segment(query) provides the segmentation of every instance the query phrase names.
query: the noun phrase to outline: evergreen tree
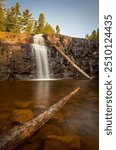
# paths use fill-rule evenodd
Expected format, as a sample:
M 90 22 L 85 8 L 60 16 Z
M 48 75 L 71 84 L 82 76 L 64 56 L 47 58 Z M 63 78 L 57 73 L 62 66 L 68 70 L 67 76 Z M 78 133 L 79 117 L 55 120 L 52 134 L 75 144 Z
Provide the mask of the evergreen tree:
M 6 17 L 6 30 L 10 32 L 17 33 L 19 33 L 21 28 L 21 17 L 20 8 L 20 4 L 17 2 L 15 6 L 13 6 L 9 9 L 7 10 Z
M 93 41 L 98 41 L 99 39 L 99 29 L 96 30 L 98 31 L 95 30 L 94 29 L 90 35 L 87 34 L 86 37 L 88 40 Z
M 15 30 L 16 33 L 19 33 L 21 28 L 21 15 L 20 8 L 20 4 L 17 2 L 15 6 L 15 17 L 14 15 L 16 23 L 15 26 L 16 29 Z
M 43 13 L 42 12 L 39 16 L 38 23 L 38 31 L 40 34 L 44 33 L 44 29 L 45 21 L 45 17 Z
M 55 31 L 50 24 L 46 23 L 44 29 L 44 34 L 51 34 L 55 33 Z
M 38 21 L 35 20 L 34 25 L 32 31 L 33 34 L 37 34 L 38 32 Z
M 13 18 L 14 14 L 14 7 L 9 8 L 11 9 L 7 9 L 6 16 L 6 31 L 11 32 L 14 28 L 15 24 L 14 17 Z
M 96 46 L 100 45 L 99 44 L 99 29 L 96 30 L 98 31 L 94 30 L 93 31 L 89 36 L 87 33 L 86 38 L 87 39 Z
M 27 9 L 23 12 L 22 17 L 22 31 L 27 33 L 31 33 L 32 31 L 32 25 L 31 18 L 32 14 L 31 14 L 29 9 Z
M 59 34 L 60 34 L 60 29 L 58 25 L 56 27 L 56 33 Z
M 55 33 L 55 31 L 53 27 L 49 24 L 45 22 L 45 15 L 42 13 L 41 12 L 37 21 L 36 20 L 32 20 L 31 16 L 33 15 L 31 14 L 29 9 L 24 10 L 26 11 L 20 12 L 20 4 L 17 2 L 14 7 L 13 5 L 11 8 L 5 9 L 4 8 L 4 1 L 7 1 L 5 0 L 0 0 L 0 31 L 6 31 L 16 33 L 24 32 L 25 33 L 44 34 L 50 34 Z M 60 29 L 58 25 L 57 24 L 56 29 L 57 34 L 61 33 L 60 32 Z
M 97 39 L 99 39 L 99 29 L 97 29 L 96 36 Z
M 0 31 L 5 31 L 5 11 L 4 10 L 3 1 L 0 1 Z

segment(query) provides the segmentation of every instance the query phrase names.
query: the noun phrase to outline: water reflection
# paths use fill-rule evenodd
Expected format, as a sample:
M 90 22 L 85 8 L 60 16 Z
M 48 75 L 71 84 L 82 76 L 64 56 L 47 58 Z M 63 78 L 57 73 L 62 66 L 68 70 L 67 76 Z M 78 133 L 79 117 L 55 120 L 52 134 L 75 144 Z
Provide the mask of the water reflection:
M 37 87 L 35 95 L 34 107 L 37 108 L 48 108 L 49 104 L 49 100 L 50 88 L 50 82 L 46 81 L 40 81 L 38 85 L 37 83 Z

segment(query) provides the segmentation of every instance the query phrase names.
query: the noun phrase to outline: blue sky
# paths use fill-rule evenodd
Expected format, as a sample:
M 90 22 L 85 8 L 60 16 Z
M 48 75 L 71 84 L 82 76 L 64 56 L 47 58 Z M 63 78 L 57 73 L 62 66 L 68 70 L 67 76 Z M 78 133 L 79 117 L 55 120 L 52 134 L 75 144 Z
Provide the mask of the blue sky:
M 19 2 L 21 6 L 21 10 L 30 9 L 31 13 L 32 13 L 34 18 L 37 20 L 39 15 L 42 11 L 45 15 L 46 21 L 51 24 L 55 29 L 56 25 L 60 25 L 59 26 L 61 30 L 61 34 L 77 37 L 86 37 L 84 36 L 88 33 L 89 35 L 93 30 L 98 28 L 99 26 L 99 0 L 8 0 L 7 5 L 7 7 L 11 7 L 13 4 L 14 6 L 17 1 Z

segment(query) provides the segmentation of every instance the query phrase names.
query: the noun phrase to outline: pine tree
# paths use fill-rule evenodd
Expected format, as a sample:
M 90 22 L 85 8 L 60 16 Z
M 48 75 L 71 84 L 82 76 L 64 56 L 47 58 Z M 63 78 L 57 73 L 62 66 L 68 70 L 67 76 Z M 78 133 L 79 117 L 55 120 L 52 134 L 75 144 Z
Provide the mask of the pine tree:
M 38 32 L 38 21 L 35 20 L 34 25 L 32 31 L 33 34 L 37 34 Z
M 20 4 L 17 2 L 15 6 L 13 6 L 9 9 L 7 10 L 6 17 L 6 30 L 10 32 L 17 33 L 19 33 L 21 28 L 21 17 L 20 8 Z
M 46 23 L 45 26 L 44 30 L 44 34 L 51 34 L 55 33 L 55 31 L 50 24 Z
M 22 31 L 26 33 L 31 33 L 32 31 L 32 25 L 31 18 L 32 14 L 31 14 L 29 9 L 27 9 L 23 12 L 22 17 Z
M 5 31 L 5 11 L 4 10 L 3 1 L 0 1 L 0 31 Z
M 38 32 L 41 34 L 45 33 L 44 32 L 45 19 L 45 17 L 43 13 L 42 12 L 39 16 L 38 23 Z
M 58 25 L 56 27 L 56 33 L 59 34 L 60 34 L 60 29 Z
M 99 40 L 99 29 L 96 30 L 98 31 L 95 30 L 94 29 L 90 35 L 87 34 L 86 37 L 88 40 L 93 41 Z
M 94 30 L 93 31 L 89 36 L 87 33 L 86 38 L 87 39 L 96 46 L 100 45 L 99 44 L 99 29 L 96 30 L 98 31 Z
M 15 6 L 15 17 L 14 15 L 16 23 L 15 26 L 16 29 L 15 30 L 16 33 L 19 33 L 21 28 L 21 15 L 20 8 L 20 4 L 17 2 Z
M 11 9 L 7 9 L 6 16 L 6 31 L 11 32 L 14 28 L 15 24 L 14 21 L 15 23 L 14 16 L 14 7 L 9 8 Z
M 97 39 L 99 39 L 99 29 L 97 29 L 96 36 Z

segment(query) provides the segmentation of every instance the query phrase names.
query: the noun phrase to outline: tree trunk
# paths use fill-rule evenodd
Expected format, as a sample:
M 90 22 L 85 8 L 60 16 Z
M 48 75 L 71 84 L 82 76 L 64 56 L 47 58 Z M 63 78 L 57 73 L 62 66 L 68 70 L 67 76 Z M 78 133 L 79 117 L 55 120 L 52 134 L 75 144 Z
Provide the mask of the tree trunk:
M 86 73 L 72 61 L 64 52 L 57 47 L 58 46 L 53 45 L 53 49 L 54 48 L 67 60 L 72 66 L 86 77 L 90 79 L 92 79 L 92 77 L 91 77 Z
M 0 139 L 0 150 L 11 150 L 15 148 L 21 144 L 25 139 L 29 137 L 36 131 L 44 125 L 58 110 L 63 107 L 64 104 L 68 102 L 70 98 L 78 92 L 80 88 L 78 88 L 76 89 L 70 93 L 65 97 L 60 100 L 56 103 L 50 107 L 45 111 L 44 112 L 33 119 L 27 122 L 22 125 L 18 126 L 16 126 L 5 133 L 1 134 Z

